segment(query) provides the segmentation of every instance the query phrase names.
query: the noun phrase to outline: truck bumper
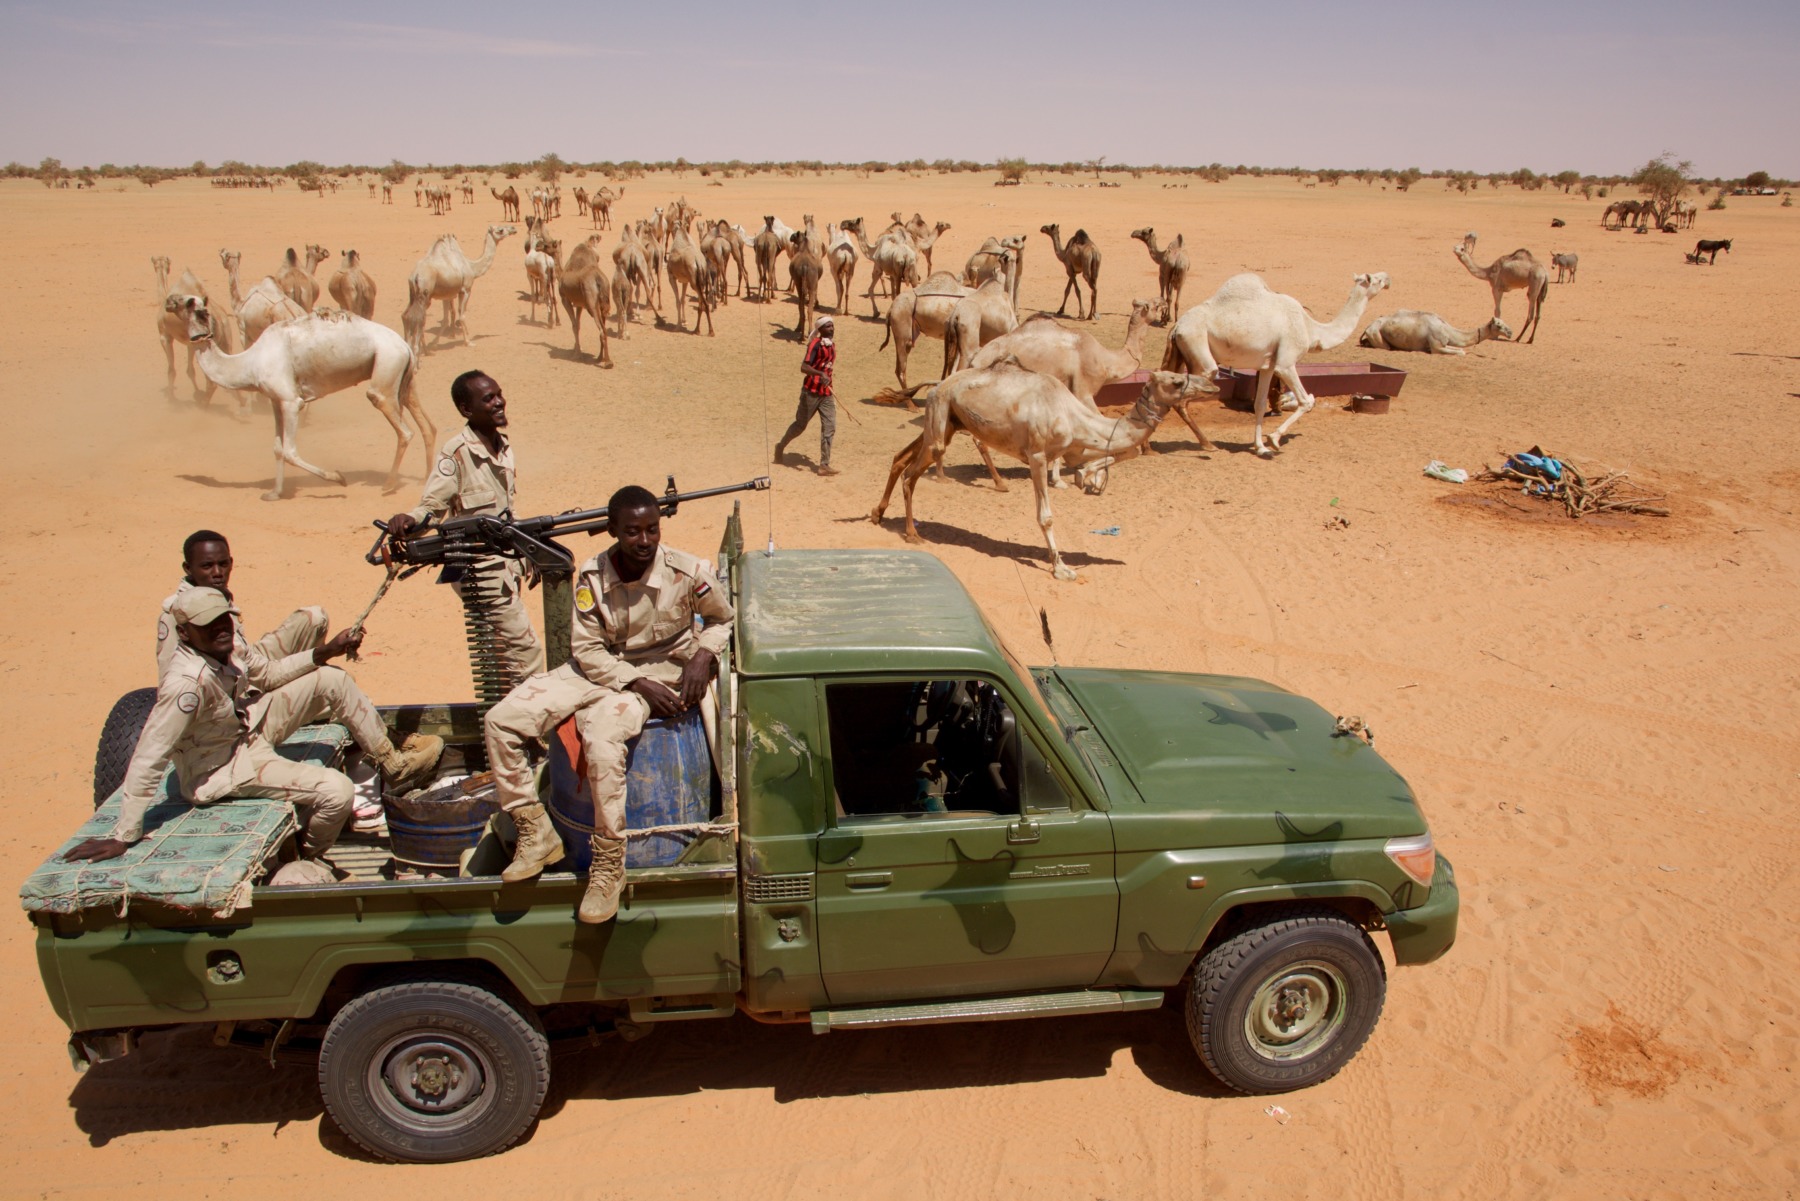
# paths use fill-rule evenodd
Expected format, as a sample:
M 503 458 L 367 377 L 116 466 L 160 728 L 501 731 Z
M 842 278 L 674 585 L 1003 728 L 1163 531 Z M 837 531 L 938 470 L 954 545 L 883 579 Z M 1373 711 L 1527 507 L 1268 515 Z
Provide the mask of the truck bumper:
M 1392 942 L 1396 963 L 1400 965 L 1415 965 L 1433 962 L 1445 954 L 1456 940 L 1460 901 L 1452 864 L 1439 853 L 1429 895 L 1425 905 L 1388 914 L 1385 920 Z

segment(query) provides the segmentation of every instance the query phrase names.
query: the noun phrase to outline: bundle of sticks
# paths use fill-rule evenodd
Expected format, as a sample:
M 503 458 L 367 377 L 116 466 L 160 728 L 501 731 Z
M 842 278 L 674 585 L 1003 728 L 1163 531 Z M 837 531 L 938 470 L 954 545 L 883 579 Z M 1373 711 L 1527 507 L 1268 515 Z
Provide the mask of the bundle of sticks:
M 1552 458 L 1561 471 L 1554 474 L 1519 466 L 1515 455 L 1497 469 L 1488 467 L 1477 477 L 1482 480 L 1522 484 L 1525 492 L 1563 505 L 1570 518 L 1605 512 L 1621 512 L 1665 517 L 1669 515 L 1666 495 L 1651 493 L 1632 482 L 1628 473 L 1623 471 L 1603 471 L 1591 477 L 1567 459 Z

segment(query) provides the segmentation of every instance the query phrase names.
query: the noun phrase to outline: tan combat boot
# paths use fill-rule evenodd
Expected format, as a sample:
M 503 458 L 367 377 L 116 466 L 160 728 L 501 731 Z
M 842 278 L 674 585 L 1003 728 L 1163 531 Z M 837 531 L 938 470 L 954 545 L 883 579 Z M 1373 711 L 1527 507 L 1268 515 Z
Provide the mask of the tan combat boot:
M 601 924 L 613 919 L 618 910 L 624 882 L 625 868 L 625 842 L 592 835 L 591 840 L 592 858 L 587 888 L 580 903 L 577 916 L 582 923 Z
M 377 748 L 368 755 L 386 778 L 388 788 L 398 794 L 403 794 L 427 782 L 441 757 L 444 747 L 443 738 L 432 735 L 411 734 L 400 748 L 395 748 L 390 741 L 382 748 Z
M 511 861 L 501 874 L 503 882 L 515 883 L 536 877 L 549 865 L 565 857 L 562 840 L 550 821 L 542 803 L 531 803 L 507 810 L 518 832 L 518 841 Z

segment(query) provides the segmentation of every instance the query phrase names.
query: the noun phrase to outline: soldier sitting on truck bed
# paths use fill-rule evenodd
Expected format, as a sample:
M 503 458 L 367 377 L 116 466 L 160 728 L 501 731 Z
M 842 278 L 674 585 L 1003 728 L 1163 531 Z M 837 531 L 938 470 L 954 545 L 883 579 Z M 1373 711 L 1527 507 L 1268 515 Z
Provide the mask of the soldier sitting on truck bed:
M 442 753 L 443 741 L 435 736 L 410 735 L 403 750 L 394 747 L 378 712 L 348 674 L 325 663 L 360 646 L 361 631 L 347 630 L 310 652 L 314 670 L 256 696 L 237 654 L 237 620 L 229 599 L 214 587 L 193 587 L 177 597 L 170 613 L 179 642 L 126 772 L 119 816 L 109 837 L 84 840 L 65 856 L 66 861 L 116 859 L 143 836 L 144 815 L 159 798 L 165 769 L 172 760 L 183 794 L 197 805 L 239 796 L 288 800 L 301 812 L 301 856 L 314 860 L 332 845 L 351 810 L 355 786 L 341 771 L 285 759 L 274 749 L 303 725 L 329 718 L 345 725 L 368 758 L 388 776 L 390 787 L 404 791 L 428 775 Z
M 661 545 L 658 499 L 643 487 L 626 486 L 608 502 L 609 531 L 618 541 L 582 565 L 575 580 L 571 660 L 518 686 L 487 714 L 485 747 L 503 808 L 509 811 L 519 832 L 518 847 L 502 878 L 511 883 L 531 878 L 565 854 L 562 844 L 535 792 L 533 772 L 524 748 L 528 739 L 544 739 L 573 714 L 581 737 L 599 834 L 592 835 L 592 868 L 578 914 L 582 923 L 601 924 L 616 915 L 624 882 L 626 743 L 640 732 L 649 716 L 672 717 L 701 703 L 731 634 L 734 613 L 707 560 Z M 704 624 L 696 633 L 695 614 Z
M 515 502 L 516 468 L 510 443 L 503 431 L 508 423 L 505 398 L 499 384 L 482 371 L 469 371 L 457 377 L 451 385 L 451 397 L 467 426 L 444 442 L 418 507 L 390 518 L 388 532 L 402 541 L 413 528 L 431 519 L 511 512 Z M 480 603 L 495 632 L 502 662 L 513 684 L 522 681 L 542 667 L 542 651 L 527 614 L 523 598 L 524 580 L 520 561 L 493 555 L 478 565 L 497 580 L 497 595 Z M 454 583 L 460 597 L 463 593 L 463 581 Z
M 262 692 L 314 669 L 309 653 L 324 642 L 330 618 L 321 606 L 309 606 L 292 612 L 277 628 L 251 644 L 242 630 L 240 615 L 233 608 L 233 616 L 240 619 L 236 629 L 236 657 L 252 687 Z M 177 588 L 162 604 L 157 627 L 157 679 L 165 675 L 180 645 L 171 611 L 176 601 L 195 588 L 212 587 L 233 600 L 229 584 L 234 564 L 227 538 L 218 532 L 206 529 L 192 532 L 183 543 L 183 578 Z

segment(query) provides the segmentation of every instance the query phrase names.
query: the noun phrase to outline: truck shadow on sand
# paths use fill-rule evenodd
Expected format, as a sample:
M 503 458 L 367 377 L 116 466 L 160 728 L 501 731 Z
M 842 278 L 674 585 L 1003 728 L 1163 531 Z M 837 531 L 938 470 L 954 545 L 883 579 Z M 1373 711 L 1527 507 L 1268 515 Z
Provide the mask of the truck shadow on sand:
M 760 1026 L 746 1018 L 670 1024 L 633 1043 L 607 1037 L 599 1046 L 557 1050 L 540 1121 L 552 1121 L 570 1101 L 666 1098 L 729 1090 L 767 1091 L 778 1105 L 809 1099 L 990 1087 L 1105 1076 L 1120 1050 L 1128 1050 L 1136 1067 L 1151 1083 L 1180 1095 L 1219 1099 L 1237 1096 L 1206 1074 L 1187 1038 L 1178 1007 L 1173 1000 L 1161 1010 L 1097 1018 L 1072 1017 L 837 1033 L 819 1038 L 806 1025 Z M 95 1148 L 134 1134 L 228 1126 L 270 1127 L 270 1137 L 282 1138 L 290 1126 L 311 1125 L 319 1146 L 344 1158 L 375 1163 L 324 1115 L 312 1058 L 283 1055 L 272 1068 L 265 1056 L 249 1050 L 215 1047 L 204 1027 L 146 1034 L 138 1050 L 124 1059 L 95 1066 L 81 1077 L 68 1097 L 77 1127 Z M 536 1126 L 520 1142 L 531 1142 Z

